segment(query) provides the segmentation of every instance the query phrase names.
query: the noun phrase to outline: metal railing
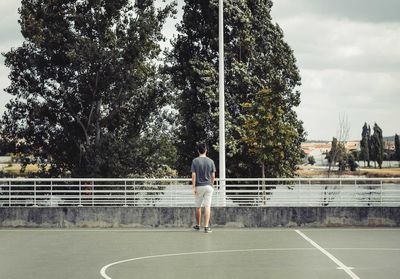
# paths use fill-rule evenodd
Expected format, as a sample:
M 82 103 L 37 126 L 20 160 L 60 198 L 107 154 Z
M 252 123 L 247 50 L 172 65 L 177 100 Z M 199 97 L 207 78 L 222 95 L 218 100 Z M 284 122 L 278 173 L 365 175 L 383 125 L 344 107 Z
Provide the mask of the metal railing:
M 41 207 L 70 206 L 81 206 L 162 207 L 194 207 L 194 197 L 191 190 L 191 179 L 89 179 L 0 179 L 0 207 L 33 206 Z M 213 206 L 235 207 L 240 206 L 266 207 L 287 206 L 315 206 L 319 207 L 330 206 L 400 206 L 400 178 L 324 178 L 262 179 L 254 178 L 252 179 L 227 179 L 222 182 L 217 180 L 213 200 Z

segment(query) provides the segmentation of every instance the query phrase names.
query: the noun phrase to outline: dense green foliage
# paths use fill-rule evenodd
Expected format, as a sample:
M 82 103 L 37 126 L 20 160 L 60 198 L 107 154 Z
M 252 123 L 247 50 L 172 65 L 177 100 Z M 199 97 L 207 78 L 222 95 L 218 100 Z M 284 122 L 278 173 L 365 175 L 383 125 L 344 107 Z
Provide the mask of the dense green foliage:
M 188 176 L 197 141 L 208 143 L 210 157 L 218 163 L 218 0 L 185 0 L 183 19 L 178 27 L 178 34 L 173 43 L 173 49 L 165 56 L 166 60 L 160 60 L 160 43 L 163 39 L 162 27 L 166 19 L 175 13 L 173 3 L 156 10 L 152 0 L 93 0 L 89 1 L 67 0 L 22 0 L 20 26 L 25 40 L 22 45 L 4 54 L 6 64 L 10 69 L 11 85 L 5 90 L 15 97 L 9 102 L 1 124 L 1 138 L 19 152 L 41 160 L 44 174 L 54 176 L 69 173 L 73 176 L 154 176 L 173 175 L 176 168 L 181 176 Z M 300 143 L 305 140 L 305 133 L 294 109 L 300 102 L 300 92 L 295 91 L 300 84 L 300 76 L 292 50 L 284 40 L 283 32 L 278 25 L 273 23 L 271 16 L 272 1 L 226 0 L 224 4 L 225 72 L 227 177 L 292 177 L 302 156 Z M 44 163 L 50 164 L 50 169 L 44 167 Z
M 316 161 L 314 157 L 315 156 L 308 156 L 307 160 L 308 162 L 308 164 L 313 165 L 317 162 Z
M 339 171 L 343 171 L 346 169 L 347 165 L 347 154 L 344 142 L 341 142 L 336 139 L 338 138 L 333 137 L 330 151 L 327 153 L 326 158 L 328 160 L 329 166 L 328 175 L 330 174 L 331 168 L 337 164 L 338 164 L 339 170 Z
M 272 1 L 226 0 L 224 5 L 225 75 L 227 166 L 227 177 L 261 176 L 260 162 L 268 162 L 266 177 L 293 176 L 295 166 L 300 160 L 300 144 L 304 139 L 304 130 L 293 108 L 300 104 L 300 93 L 294 89 L 300 84 L 300 77 L 292 50 L 284 40 L 281 28 L 272 22 L 270 13 L 272 5 Z M 189 171 L 190 161 L 194 155 L 194 148 L 197 141 L 206 141 L 210 148 L 210 156 L 218 162 L 218 14 L 218 0 L 185 0 L 183 20 L 178 28 L 179 34 L 173 44 L 173 50 L 170 54 L 170 70 L 172 74 L 172 81 L 177 93 L 177 102 L 176 107 L 179 112 L 179 128 L 177 145 L 178 151 L 178 172 L 185 176 Z M 263 103 L 265 107 L 279 106 L 282 110 L 280 118 L 274 118 L 295 131 L 296 136 L 291 134 L 289 138 L 285 138 L 282 146 L 272 152 L 272 147 L 277 147 L 282 139 L 269 136 L 269 148 L 263 151 L 271 153 L 250 152 L 250 143 L 243 139 L 242 125 L 248 121 L 245 103 L 254 104 L 258 93 L 267 88 L 271 90 L 279 103 Z M 276 155 L 280 159 L 264 159 Z M 286 144 L 292 138 L 291 146 Z
M 248 146 L 249 154 L 254 156 L 258 164 L 260 164 L 262 171 L 262 176 L 276 177 L 278 176 L 289 177 L 293 176 L 301 156 L 301 149 L 298 149 L 296 143 L 300 137 L 297 124 L 287 117 L 291 115 L 286 109 L 286 104 L 282 94 L 266 89 L 260 91 L 255 95 L 255 99 L 250 103 L 243 103 L 245 109 L 244 122 L 241 128 L 242 141 Z
M 48 158 L 51 165 L 50 175 L 56 175 L 69 171 L 75 176 L 121 176 L 131 173 L 141 173 L 156 167 L 157 162 L 150 160 L 159 151 L 159 148 L 145 143 L 156 143 L 149 135 L 154 133 L 150 128 L 152 118 L 159 114 L 159 110 L 166 102 L 165 77 L 159 75 L 156 60 L 161 52 L 159 43 L 163 38 L 161 31 L 164 21 L 174 10 L 173 5 L 167 5 L 164 9 L 156 10 L 151 0 L 137 0 L 133 6 L 129 0 L 96 0 L 88 1 L 66 0 L 23 0 L 20 10 L 20 25 L 25 40 L 22 45 L 5 54 L 5 63 L 11 70 L 10 76 L 11 84 L 6 91 L 16 97 L 7 104 L 7 111 L 2 120 L 2 136 L 9 141 L 19 141 L 19 148 L 36 157 Z

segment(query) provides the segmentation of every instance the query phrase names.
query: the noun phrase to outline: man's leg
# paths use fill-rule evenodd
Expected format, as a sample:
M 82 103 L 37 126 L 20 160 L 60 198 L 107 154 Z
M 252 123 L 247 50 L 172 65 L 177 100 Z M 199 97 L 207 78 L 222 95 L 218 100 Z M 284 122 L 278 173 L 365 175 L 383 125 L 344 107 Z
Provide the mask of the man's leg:
M 201 216 L 201 206 L 200 208 L 196 208 L 196 215 L 195 213 L 196 217 L 196 221 L 198 226 L 200 226 Z
M 209 227 L 209 223 L 211 211 L 211 208 L 206 206 L 205 209 L 204 225 L 204 227 Z
M 214 190 L 212 186 L 204 186 L 206 190 L 205 197 L 204 205 L 205 211 L 204 223 L 204 227 L 209 227 L 209 222 L 211 213 L 211 209 L 212 195 Z

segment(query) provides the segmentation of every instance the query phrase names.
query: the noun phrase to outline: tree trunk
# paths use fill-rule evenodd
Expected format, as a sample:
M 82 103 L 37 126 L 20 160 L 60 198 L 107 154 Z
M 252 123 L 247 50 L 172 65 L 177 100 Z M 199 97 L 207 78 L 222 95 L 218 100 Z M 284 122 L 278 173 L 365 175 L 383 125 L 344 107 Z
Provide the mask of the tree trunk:
M 265 176 L 265 164 L 263 163 L 261 163 L 262 177 L 264 180 Z
M 96 135 L 95 146 L 98 147 L 100 146 L 101 132 L 100 122 L 101 120 L 101 106 L 102 100 L 100 97 L 100 99 L 97 103 L 97 109 L 96 107 L 97 112 L 96 123 Z

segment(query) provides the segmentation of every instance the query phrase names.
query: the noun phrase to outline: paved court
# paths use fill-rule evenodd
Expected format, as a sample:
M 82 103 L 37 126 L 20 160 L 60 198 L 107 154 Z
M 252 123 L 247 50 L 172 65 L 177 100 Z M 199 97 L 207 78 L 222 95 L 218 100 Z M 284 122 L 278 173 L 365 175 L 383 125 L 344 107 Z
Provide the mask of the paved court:
M 295 279 L 329 278 L 396 279 L 400 278 L 400 229 L 340 229 L 220 229 L 216 228 L 212 234 L 179 229 L 161 230 L 106 229 L 90 230 L 50 230 L 34 229 L 0 230 L 0 278 L 15 279 L 38 278 L 43 279 L 58 278 L 79 279 L 104 278 L 111 279 L 162 278 L 230 278 L 276 278 Z

